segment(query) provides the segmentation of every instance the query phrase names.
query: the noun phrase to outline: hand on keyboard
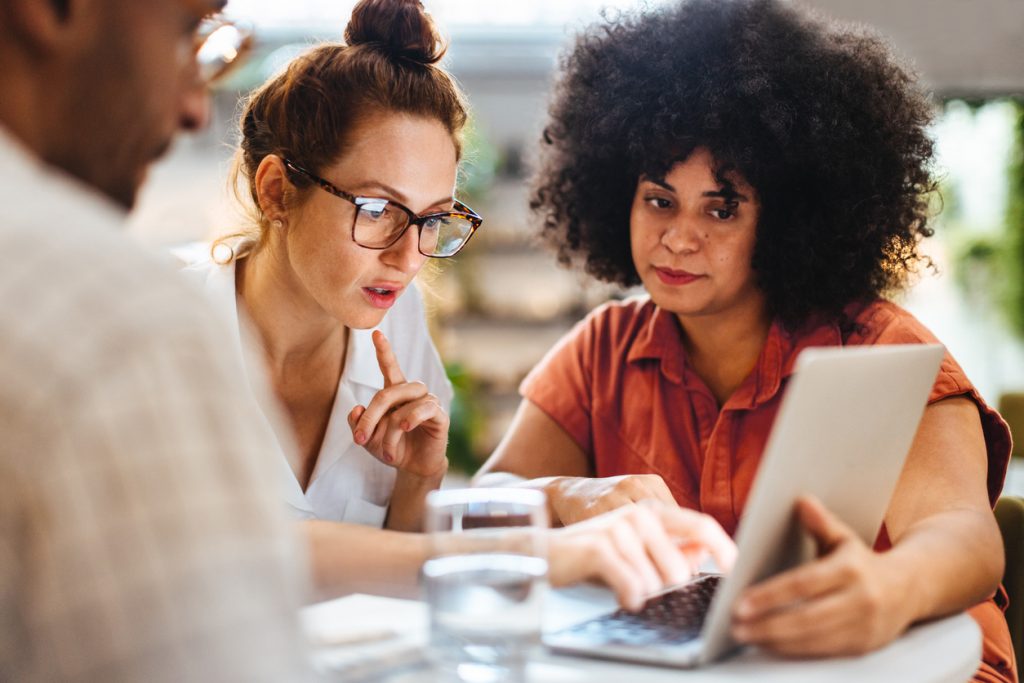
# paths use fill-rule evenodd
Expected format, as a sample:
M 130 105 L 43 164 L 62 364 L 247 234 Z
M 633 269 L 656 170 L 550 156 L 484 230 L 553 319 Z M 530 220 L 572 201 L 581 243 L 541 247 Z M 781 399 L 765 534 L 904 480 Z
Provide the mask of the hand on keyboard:
M 636 646 L 681 644 L 699 636 L 702 626 L 713 596 L 721 579 L 717 574 L 703 577 L 669 592 L 650 598 L 638 613 L 621 609 L 611 614 L 587 621 L 567 629 L 564 633 L 601 643 Z
M 626 506 L 584 522 L 551 532 L 550 575 L 552 585 L 564 585 L 587 580 L 600 580 L 615 592 L 620 604 L 628 609 L 639 610 L 646 598 L 668 586 L 685 582 L 695 574 L 697 563 L 709 553 L 724 572 L 732 568 L 736 554 L 735 544 L 711 517 L 694 511 L 652 502 Z

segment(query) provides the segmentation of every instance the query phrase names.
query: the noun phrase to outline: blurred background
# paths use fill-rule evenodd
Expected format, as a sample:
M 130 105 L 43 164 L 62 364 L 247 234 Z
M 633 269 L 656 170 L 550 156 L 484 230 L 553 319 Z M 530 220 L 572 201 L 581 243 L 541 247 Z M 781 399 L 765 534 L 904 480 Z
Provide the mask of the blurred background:
M 496 445 L 518 403 L 516 386 L 553 343 L 597 303 L 628 294 L 558 267 L 552 255 L 534 242 L 535 227 L 527 208 L 527 180 L 559 54 L 571 43 L 574 32 L 608 12 L 630 11 L 643 4 L 638 0 L 425 0 L 425 4 L 451 38 L 446 63 L 468 94 L 473 117 L 459 195 L 486 218 L 482 228 L 464 253 L 419 276 L 429 302 L 435 339 L 457 391 L 450 456 L 453 470 L 470 474 Z M 939 152 L 937 172 L 942 181 L 943 209 L 927 249 L 938 267 L 938 275 L 926 273 L 902 302 L 944 341 L 991 404 L 1001 403 L 1011 426 L 1024 420 L 1024 0 L 807 0 L 803 3 L 839 18 L 865 22 L 889 38 L 933 91 L 939 115 L 934 130 Z M 299 52 L 320 40 L 339 40 L 355 0 L 229 0 L 227 13 L 255 25 L 257 40 L 256 55 L 215 92 L 213 123 L 203 132 L 179 139 L 171 154 L 152 171 L 130 228 L 139 240 L 167 248 L 209 239 L 242 226 L 243 216 L 229 191 L 227 177 L 235 140 L 239 100 Z M 1024 491 L 1024 470 L 1012 469 L 1007 489 Z

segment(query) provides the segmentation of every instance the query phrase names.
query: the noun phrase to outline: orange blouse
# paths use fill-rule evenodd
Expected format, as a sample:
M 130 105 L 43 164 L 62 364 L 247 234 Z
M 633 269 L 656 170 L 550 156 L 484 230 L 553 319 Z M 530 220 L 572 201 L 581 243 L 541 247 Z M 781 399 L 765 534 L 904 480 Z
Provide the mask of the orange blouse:
M 877 301 L 847 308 L 852 325 L 824 324 L 790 335 L 778 323 L 772 325 L 754 370 L 721 407 L 687 362 L 678 318 L 643 298 L 603 305 L 582 321 L 548 353 L 521 385 L 520 392 L 559 424 L 590 458 L 595 477 L 651 473 L 661 475 L 680 505 L 712 515 L 729 533 L 734 535 L 786 384 L 801 349 L 817 346 L 936 343 L 935 337 L 909 313 L 891 302 Z M 1001 491 L 1010 453 L 1010 434 L 1005 421 L 983 401 L 955 360 L 947 352 L 928 402 L 966 395 L 978 405 L 989 457 L 988 490 L 992 505 Z M 1001 592 L 970 610 L 985 634 L 983 662 L 976 681 L 1017 681 L 1012 646 L 1004 617 L 1005 593 Z M 875 546 L 879 551 L 889 547 L 884 527 Z

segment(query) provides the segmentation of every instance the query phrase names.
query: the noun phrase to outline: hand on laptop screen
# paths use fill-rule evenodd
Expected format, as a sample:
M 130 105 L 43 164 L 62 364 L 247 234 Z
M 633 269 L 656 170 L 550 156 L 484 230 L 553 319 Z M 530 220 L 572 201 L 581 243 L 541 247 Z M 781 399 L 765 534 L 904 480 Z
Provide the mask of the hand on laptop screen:
M 819 500 L 806 495 L 797 504 L 798 519 L 817 544 L 819 559 L 768 579 L 744 591 L 733 612 L 733 636 L 739 642 L 759 645 L 778 653 L 799 656 L 853 655 L 868 652 L 894 639 L 906 628 L 908 620 L 902 617 L 905 601 L 885 599 L 892 588 L 883 569 L 886 556 L 872 551 L 853 530 L 825 508 Z
M 627 505 L 580 523 L 551 532 L 550 578 L 553 585 L 558 586 L 589 580 L 601 581 L 614 591 L 620 604 L 629 609 L 638 610 L 649 595 L 667 586 L 684 582 L 694 575 L 699 564 L 710 554 L 722 571 L 730 571 L 736 557 L 736 546 L 716 521 L 704 514 L 651 500 L 639 504 Z

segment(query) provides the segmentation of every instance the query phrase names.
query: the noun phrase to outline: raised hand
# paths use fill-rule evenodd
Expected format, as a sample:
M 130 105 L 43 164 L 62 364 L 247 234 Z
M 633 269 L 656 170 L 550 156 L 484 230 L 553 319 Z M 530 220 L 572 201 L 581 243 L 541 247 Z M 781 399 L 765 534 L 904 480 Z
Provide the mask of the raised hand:
M 806 497 L 797 502 L 799 520 L 818 542 L 819 559 L 768 579 L 746 590 L 734 609 L 733 636 L 740 642 L 754 644 L 787 656 L 822 656 L 863 654 L 894 640 L 907 628 L 911 620 L 904 610 L 906 581 L 886 565 L 885 554 L 876 553 L 862 542 L 855 532 L 833 515 L 817 499 Z
M 449 424 L 449 417 L 442 408 L 437 397 L 430 393 L 424 383 L 417 381 L 407 382 L 389 343 L 384 334 L 378 330 L 372 336 L 378 363 L 384 378 L 384 388 L 375 394 L 367 406 L 358 405 L 349 412 L 348 419 L 354 441 L 380 460 L 406 474 L 425 479 L 440 479 L 447 470 L 446 450 Z
M 638 504 L 630 504 L 580 523 L 552 531 L 550 542 L 550 580 L 553 585 L 559 586 L 587 580 L 600 580 L 614 591 L 620 604 L 629 609 L 640 609 L 647 597 L 667 586 L 681 583 L 692 577 L 701 561 L 710 554 L 723 571 L 730 571 L 736 559 L 736 545 L 713 518 L 704 514 L 651 500 Z

